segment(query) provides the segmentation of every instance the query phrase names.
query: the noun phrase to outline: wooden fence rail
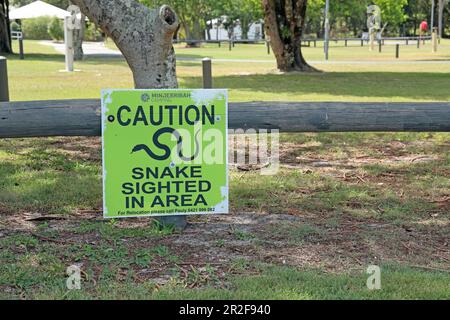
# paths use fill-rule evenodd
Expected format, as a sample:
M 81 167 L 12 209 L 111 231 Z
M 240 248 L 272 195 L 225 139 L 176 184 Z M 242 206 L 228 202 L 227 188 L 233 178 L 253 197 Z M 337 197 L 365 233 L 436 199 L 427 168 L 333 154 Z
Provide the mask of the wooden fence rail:
M 251 43 L 249 44 L 265 43 L 264 39 L 253 40 L 243 39 L 221 39 L 217 40 L 213 39 L 210 40 L 206 39 L 175 39 L 172 43 L 209 43 L 213 44 L 222 43 L 227 43 L 231 41 L 235 43 Z M 430 36 L 411 36 L 407 37 L 383 37 L 377 40 L 395 41 L 418 40 L 430 40 L 433 38 Z M 338 42 L 341 41 L 359 41 L 363 40 L 365 41 L 369 41 L 369 39 L 358 37 L 344 37 L 342 38 L 330 38 L 330 41 Z M 311 42 L 315 41 L 322 42 L 324 41 L 324 39 L 318 38 L 302 38 L 302 42 L 306 42 L 310 41 Z
M 259 129 L 278 129 L 282 132 L 396 132 L 404 131 L 421 132 L 450 132 L 450 103 L 352 103 L 330 102 L 238 102 L 229 104 L 229 129 L 235 129 L 239 128 L 246 129 L 250 128 Z M 76 99 L 74 100 L 55 100 L 20 102 L 0 102 L 0 138 L 59 136 L 99 136 L 101 132 L 101 112 L 100 101 L 96 99 Z
M 270 54 L 270 50 L 269 43 L 264 39 L 253 40 L 243 39 L 221 39 L 217 40 L 197 39 L 176 39 L 172 41 L 174 43 L 203 44 L 201 43 L 217 44 L 220 48 L 222 43 L 228 43 L 230 51 L 236 44 L 261 44 L 265 43 L 268 49 L 268 54 Z M 421 40 L 425 45 L 425 40 L 430 40 L 433 38 L 430 36 L 412 36 L 410 37 L 383 37 L 375 40 L 381 45 L 385 45 L 385 41 L 405 41 L 408 46 L 410 41 L 416 41 L 419 49 Z M 364 46 L 364 42 L 369 43 L 369 39 L 360 37 L 347 37 L 343 38 L 330 38 L 330 42 L 338 43 L 342 40 L 347 48 L 349 42 L 360 42 L 362 47 Z M 324 42 L 324 39 L 316 38 L 301 38 L 302 46 L 310 47 L 312 42 L 316 48 L 317 46 L 317 42 Z

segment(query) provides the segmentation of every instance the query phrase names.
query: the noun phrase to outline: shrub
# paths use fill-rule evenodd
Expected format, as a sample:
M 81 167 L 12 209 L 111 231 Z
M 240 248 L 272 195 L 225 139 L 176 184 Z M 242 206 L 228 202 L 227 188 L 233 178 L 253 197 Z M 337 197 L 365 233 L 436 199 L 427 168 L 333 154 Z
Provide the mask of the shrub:
M 94 23 L 88 22 L 85 30 L 84 39 L 86 41 L 99 41 L 103 40 L 102 34 L 100 30 L 100 29 L 97 28 Z
M 52 40 L 48 32 L 48 26 L 51 21 L 51 17 L 38 17 L 40 18 L 26 19 L 22 20 L 22 27 L 25 39 L 42 40 Z
M 64 26 L 62 20 L 61 20 L 54 16 L 48 25 L 48 33 L 52 39 L 56 41 L 63 40 L 64 38 Z
M 11 27 L 11 31 L 20 31 L 20 27 L 19 24 L 14 21 L 13 22 L 12 21 L 10 25 Z

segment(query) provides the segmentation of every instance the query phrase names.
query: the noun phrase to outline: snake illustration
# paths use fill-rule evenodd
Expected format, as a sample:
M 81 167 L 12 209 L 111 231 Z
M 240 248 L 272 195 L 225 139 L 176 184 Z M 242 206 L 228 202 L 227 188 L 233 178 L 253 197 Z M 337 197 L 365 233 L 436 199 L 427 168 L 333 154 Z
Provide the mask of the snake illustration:
M 184 161 L 192 161 L 198 156 L 199 152 L 199 144 L 197 136 L 200 130 L 197 131 L 195 135 L 195 150 L 194 154 L 190 157 L 184 157 L 182 150 L 182 138 L 179 132 L 175 129 L 169 127 L 165 127 L 156 131 L 153 137 L 153 144 L 158 148 L 164 150 L 164 155 L 159 155 L 155 154 L 148 146 L 144 144 L 140 144 L 133 147 L 131 153 L 137 152 L 142 150 L 146 152 L 150 157 L 156 160 L 165 160 L 169 158 L 171 150 L 168 146 L 159 142 L 159 138 L 162 134 L 167 133 L 171 133 L 177 140 L 177 148 L 178 156 Z

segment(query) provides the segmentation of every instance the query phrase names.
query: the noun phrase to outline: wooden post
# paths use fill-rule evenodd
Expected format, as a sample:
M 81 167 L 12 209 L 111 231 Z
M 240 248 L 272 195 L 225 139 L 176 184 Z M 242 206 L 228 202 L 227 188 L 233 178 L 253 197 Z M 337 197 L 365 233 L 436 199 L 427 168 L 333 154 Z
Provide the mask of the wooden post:
M 202 62 L 203 80 L 203 88 L 206 89 L 210 89 L 213 87 L 212 82 L 212 62 L 210 58 L 203 58 Z
M 20 34 L 19 34 L 20 36 L 18 40 L 19 40 L 19 54 L 20 60 L 24 60 L 24 55 L 23 38 L 23 34 L 22 21 L 20 20 L 18 20 L 18 22 Z
M 232 41 L 230 38 L 228 42 L 229 42 L 229 51 L 232 51 Z
M 382 44 L 381 40 L 378 42 L 379 46 L 379 53 L 383 52 L 382 51 Z
M 369 49 L 370 51 L 374 51 L 375 47 L 375 33 L 373 30 L 368 32 L 371 34 L 369 35 L 370 41 L 370 45 Z
M 270 55 L 270 41 L 268 40 L 266 40 L 267 54 Z
M 432 34 L 432 51 L 433 53 L 437 52 L 438 49 L 437 32 L 436 28 L 434 28 Z
M 398 59 L 399 58 L 400 48 L 400 44 L 397 43 L 396 46 L 396 58 Z
M 362 48 L 364 44 L 364 40 L 362 39 L 361 39 L 361 46 Z
M 420 46 L 420 38 L 418 38 L 417 41 L 417 47 L 419 50 Z
M 329 57 L 329 48 L 330 32 L 329 13 L 330 0 L 326 0 L 325 7 L 324 34 L 324 41 L 323 45 L 324 49 L 325 60 L 328 61 Z
M 345 39 L 345 47 L 349 46 L 348 45 L 348 41 L 349 40 Z
M 0 56 L 0 102 L 8 102 L 9 100 L 9 89 L 8 82 L 7 63 L 7 59 L 4 57 Z
M 19 54 L 20 60 L 24 60 L 24 55 L 23 38 L 23 33 L 19 38 Z
M 162 226 L 172 226 L 177 230 L 181 231 L 185 229 L 187 225 L 187 221 L 186 216 L 182 215 L 174 215 L 172 216 L 162 216 L 155 218 L 159 223 Z
M 65 47 L 65 61 L 66 71 L 71 72 L 75 71 L 74 70 L 73 65 L 74 58 L 73 37 L 73 31 L 70 27 L 70 21 L 71 17 L 65 17 L 64 21 L 64 25 Z

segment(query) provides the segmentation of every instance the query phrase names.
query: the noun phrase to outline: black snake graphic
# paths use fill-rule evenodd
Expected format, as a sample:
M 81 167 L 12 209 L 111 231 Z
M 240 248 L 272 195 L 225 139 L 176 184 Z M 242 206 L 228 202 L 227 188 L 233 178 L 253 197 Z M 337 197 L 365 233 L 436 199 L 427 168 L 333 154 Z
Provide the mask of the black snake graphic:
M 155 154 L 148 146 L 144 144 L 140 144 L 133 147 L 131 153 L 137 152 L 142 150 L 146 152 L 150 157 L 156 160 L 165 160 L 169 158 L 171 150 L 167 145 L 160 143 L 158 139 L 162 134 L 167 133 L 171 133 L 177 140 L 177 148 L 178 156 L 184 161 L 192 161 L 198 156 L 199 152 L 199 144 L 197 136 L 200 130 L 197 131 L 195 135 L 195 150 L 194 154 L 190 157 L 184 157 L 182 150 L 182 138 L 179 132 L 175 129 L 168 127 L 157 130 L 153 136 L 153 144 L 158 148 L 164 150 L 164 155 L 159 155 Z

